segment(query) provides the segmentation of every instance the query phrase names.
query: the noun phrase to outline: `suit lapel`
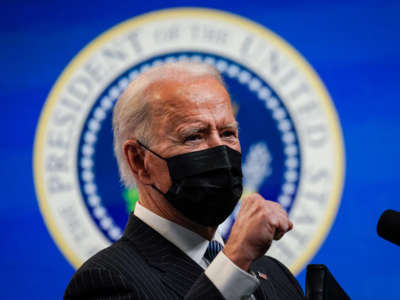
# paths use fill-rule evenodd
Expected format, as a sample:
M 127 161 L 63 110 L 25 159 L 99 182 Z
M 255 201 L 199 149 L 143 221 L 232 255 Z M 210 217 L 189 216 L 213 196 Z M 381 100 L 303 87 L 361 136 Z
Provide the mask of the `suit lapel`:
M 130 217 L 123 236 L 131 241 L 145 258 L 148 264 L 163 272 L 161 280 L 168 286 L 178 293 L 182 297 L 187 293 L 194 282 L 204 270 L 195 262 L 178 248 L 159 234 L 149 226 L 132 214 Z

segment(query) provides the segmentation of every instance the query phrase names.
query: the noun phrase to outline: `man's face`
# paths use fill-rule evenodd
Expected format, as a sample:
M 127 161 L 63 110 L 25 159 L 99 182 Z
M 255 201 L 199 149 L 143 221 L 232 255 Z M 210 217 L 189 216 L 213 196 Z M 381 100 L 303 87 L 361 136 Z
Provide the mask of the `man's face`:
M 199 78 L 179 82 L 167 80 L 149 87 L 152 111 L 152 127 L 154 139 L 151 149 L 166 158 L 180 154 L 207 149 L 221 145 L 226 145 L 240 152 L 237 124 L 234 117 L 229 95 L 224 87 L 214 78 L 209 76 Z M 148 152 L 147 151 L 145 161 L 152 179 L 161 191 L 165 192 L 169 189 L 171 182 L 166 162 Z

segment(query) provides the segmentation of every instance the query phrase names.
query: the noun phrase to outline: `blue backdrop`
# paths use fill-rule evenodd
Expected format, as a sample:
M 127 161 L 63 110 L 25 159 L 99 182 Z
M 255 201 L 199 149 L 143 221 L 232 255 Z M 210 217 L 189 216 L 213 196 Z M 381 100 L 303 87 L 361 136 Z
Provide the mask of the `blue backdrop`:
M 311 263 L 326 263 L 347 292 L 355 299 L 400 299 L 398 285 L 400 281 L 400 248 L 377 237 L 375 227 L 380 213 L 387 208 L 400 210 L 397 199 L 398 195 L 400 160 L 400 144 L 399 140 L 400 112 L 398 88 L 400 61 L 400 1 L 264 1 L 259 3 L 248 1 L 89 1 L 1 1 L 0 8 L 0 95 L 3 107 L 0 126 L 3 130 L 0 142 L 1 163 L 0 167 L 1 183 L 0 221 L 1 235 L 0 259 L 2 299 L 60 299 L 67 284 L 74 271 L 50 237 L 39 210 L 32 178 L 32 156 L 35 128 L 47 95 L 57 78 L 68 63 L 84 46 L 101 33 L 120 22 L 151 10 L 177 6 L 200 6 L 220 9 L 238 14 L 262 24 L 288 41 L 310 62 L 327 86 L 337 110 L 343 131 L 346 151 L 346 177 L 341 205 L 331 231 Z M 304 285 L 305 275 L 303 271 L 297 278 Z

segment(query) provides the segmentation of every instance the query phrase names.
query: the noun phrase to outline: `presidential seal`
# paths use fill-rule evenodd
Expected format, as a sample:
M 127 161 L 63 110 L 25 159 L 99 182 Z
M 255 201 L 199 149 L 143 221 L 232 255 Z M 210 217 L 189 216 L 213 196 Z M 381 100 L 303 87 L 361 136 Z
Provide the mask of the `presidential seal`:
M 341 196 L 344 172 L 344 153 L 340 126 L 334 107 L 327 91 L 319 78 L 308 63 L 288 44 L 269 30 L 248 20 L 223 12 L 205 9 L 174 9 L 154 12 L 131 19 L 111 29 L 97 38 L 81 51 L 66 68 L 52 89 L 44 106 L 37 130 L 34 153 L 34 178 L 40 208 L 48 228 L 60 249 L 73 266 L 78 267 L 88 258 L 120 237 L 130 212 L 134 209 L 139 196 L 135 188 L 126 189 L 121 185 L 116 162 L 113 154 L 111 121 L 113 106 L 128 83 L 150 67 L 172 61 L 187 60 L 202 62 L 215 66 L 222 74 L 232 98 L 237 119 L 240 124 L 240 137 L 243 156 L 244 194 L 258 192 L 267 199 L 279 202 L 288 212 L 296 228 L 279 241 L 274 243 L 268 253 L 286 264 L 294 273 L 298 273 L 317 251 L 326 236 L 335 217 Z M 219 229 L 224 237 L 228 237 L 240 204 Z

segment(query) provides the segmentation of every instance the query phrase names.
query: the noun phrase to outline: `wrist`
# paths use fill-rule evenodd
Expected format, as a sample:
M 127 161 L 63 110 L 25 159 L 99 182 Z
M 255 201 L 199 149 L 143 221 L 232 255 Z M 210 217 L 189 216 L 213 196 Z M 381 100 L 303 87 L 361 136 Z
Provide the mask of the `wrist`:
M 252 259 L 244 255 L 244 251 L 236 251 L 226 247 L 222 250 L 226 257 L 230 260 L 238 267 L 243 270 L 247 272 L 249 271 L 251 263 L 252 263 Z

